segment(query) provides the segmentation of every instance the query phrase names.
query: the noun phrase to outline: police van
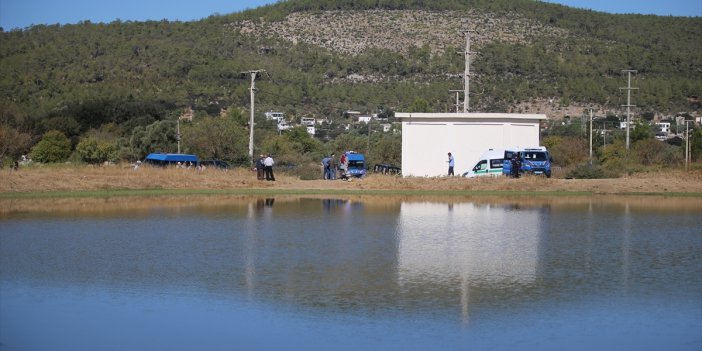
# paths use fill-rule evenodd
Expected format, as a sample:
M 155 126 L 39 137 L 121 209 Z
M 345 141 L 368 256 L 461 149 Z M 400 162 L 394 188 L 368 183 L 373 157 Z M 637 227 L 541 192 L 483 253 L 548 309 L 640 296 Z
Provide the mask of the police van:
M 519 148 L 509 149 L 504 151 L 504 158 L 502 170 L 503 175 L 512 175 L 512 159 L 518 155 L 521 162 L 520 173 L 525 173 L 537 175 L 544 175 L 549 179 L 551 176 L 551 157 L 546 147 L 542 146 L 541 147 L 531 148 Z
M 470 178 L 482 176 L 499 176 L 503 174 L 502 167 L 503 169 L 505 149 L 490 149 L 482 154 L 475 166 L 469 171 L 464 173 L 463 176 Z

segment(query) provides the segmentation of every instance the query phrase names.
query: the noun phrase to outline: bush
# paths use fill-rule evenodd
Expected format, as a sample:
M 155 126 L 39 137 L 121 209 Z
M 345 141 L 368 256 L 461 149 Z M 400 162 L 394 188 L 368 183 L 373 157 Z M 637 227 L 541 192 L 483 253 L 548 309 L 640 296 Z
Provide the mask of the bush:
M 101 141 L 90 137 L 82 140 L 76 147 L 76 152 L 80 158 L 81 161 L 92 164 L 101 163 L 108 161 L 115 161 L 117 158 L 117 150 L 116 146 L 105 141 Z
M 33 160 L 44 163 L 61 162 L 67 160 L 71 153 L 71 142 L 64 134 L 56 130 L 52 130 L 44 134 L 41 141 L 38 142 L 32 149 L 31 155 Z
M 566 178 L 583 179 L 597 179 L 606 178 L 605 172 L 600 166 L 595 164 L 591 165 L 588 163 L 584 163 L 579 165 L 575 168 L 570 171 L 566 176 Z
M 681 164 L 683 160 L 682 154 L 679 147 L 672 146 L 660 141 L 653 139 L 645 139 L 647 140 L 642 140 L 633 145 L 633 152 L 638 163 L 646 166 L 655 165 L 666 165 L 668 166 Z
M 288 168 L 285 172 L 293 176 L 297 176 L 301 180 L 318 180 L 323 178 L 322 170 L 320 164 L 312 163 L 307 163 L 294 167 Z
M 588 158 L 588 144 L 584 139 L 577 137 L 569 137 L 552 136 L 545 138 L 543 143 L 548 149 L 553 159 L 553 163 L 563 167 L 567 167 L 574 164 L 578 164 L 584 161 Z

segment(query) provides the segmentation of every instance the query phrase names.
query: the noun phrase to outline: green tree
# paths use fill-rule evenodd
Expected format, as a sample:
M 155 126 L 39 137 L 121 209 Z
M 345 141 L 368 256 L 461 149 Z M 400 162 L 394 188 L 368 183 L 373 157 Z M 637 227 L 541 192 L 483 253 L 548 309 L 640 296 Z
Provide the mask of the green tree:
M 148 154 L 154 152 L 176 152 L 177 148 L 177 142 L 176 121 L 157 121 L 145 127 L 138 126 L 134 129 L 129 143 L 134 155 L 138 155 L 138 158 L 143 158 Z
M 421 98 L 416 98 L 412 103 L 409 109 L 410 112 L 415 112 L 419 113 L 424 112 L 430 112 L 429 103 L 425 100 Z
M 207 116 L 198 118 L 191 124 L 185 124 L 181 126 L 183 135 L 182 142 L 184 148 L 189 152 L 197 155 L 202 159 L 219 159 L 227 161 L 233 164 L 244 165 L 249 163 L 248 157 L 248 134 L 245 128 L 241 126 L 240 121 L 231 118 L 223 117 L 211 117 Z
M 301 126 L 292 128 L 285 132 L 284 134 L 291 143 L 293 148 L 300 154 L 306 154 L 319 152 L 321 145 L 319 141 L 315 139 L 308 133 L 306 128 Z
M 696 127 L 691 131 L 690 142 L 690 154 L 691 160 L 695 161 L 699 161 L 702 157 L 702 128 Z
M 46 163 L 62 162 L 67 160 L 71 153 L 71 142 L 62 132 L 53 130 L 55 131 L 49 131 L 45 133 L 40 141 L 32 148 L 31 155 L 33 160 Z
M 0 161 L 8 157 L 16 161 L 20 156 L 30 150 L 30 146 L 31 138 L 29 134 L 20 132 L 14 128 L 4 125 L 0 125 Z
M 374 139 L 372 144 L 370 153 L 368 156 L 368 166 L 371 167 L 375 164 L 379 163 L 390 164 L 396 166 L 400 166 L 402 161 L 402 141 L 400 135 L 382 135 L 379 137 Z
M 630 140 L 632 144 L 641 141 L 645 140 L 654 139 L 654 133 L 651 128 L 651 126 L 647 123 L 642 122 L 638 122 L 630 132 Z
M 76 147 L 76 152 L 83 162 L 94 164 L 110 161 L 114 162 L 117 158 L 117 148 L 114 143 L 112 143 L 92 137 L 86 137 L 81 140 Z

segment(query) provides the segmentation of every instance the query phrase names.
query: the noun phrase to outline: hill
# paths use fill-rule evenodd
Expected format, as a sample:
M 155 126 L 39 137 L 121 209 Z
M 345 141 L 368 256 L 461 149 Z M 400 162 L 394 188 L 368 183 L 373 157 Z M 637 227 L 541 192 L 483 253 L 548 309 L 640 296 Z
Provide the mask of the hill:
M 291 0 L 239 13 L 215 16 L 196 22 L 113 22 L 108 24 L 84 22 L 74 25 L 44 25 L 0 33 L 0 126 L 28 136 L 30 146 L 46 131 L 58 129 L 71 139 L 74 147 L 86 135 L 117 140 L 122 157 L 137 158 L 149 149 L 173 147 L 176 136 L 172 133 L 162 141 L 148 139 L 158 130 L 171 127 L 186 108 L 193 108 L 196 118 L 229 114 L 244 124 L 249 102 L 249 82 L 240 72 L 263 68 L 269 73 L 257 82 L 257 111 L 281 110 L 294 119 L 306 115 L 338 120 L 346 109 L 389 114 L 395 110 L 410 111 L 417 100 L 425 101 L 430 111 L 453 111 L 454 97 L 447 90 L 462 88 L 463 56 L 455 53 L 464 49 L 463 29 L 476 29 L 473 50 L 478 52 L 472 64 L 474 94 L 470 102 L 479 111 L 543 112 L 554 118 L 580 114 L 586 105 L 618 113 L 625 100 L 619 88 L 626 85 L 621 69 L 638 69 L 634 84 L 639 89 L 633 97 L 639 113 L 675 114 L 681 111 L 699 111 L 702 92 L 702 18 L 690 18 L 605 14 L 528 0 L 357 0 Z M 154 127 L 163 120 L 173 122 Z

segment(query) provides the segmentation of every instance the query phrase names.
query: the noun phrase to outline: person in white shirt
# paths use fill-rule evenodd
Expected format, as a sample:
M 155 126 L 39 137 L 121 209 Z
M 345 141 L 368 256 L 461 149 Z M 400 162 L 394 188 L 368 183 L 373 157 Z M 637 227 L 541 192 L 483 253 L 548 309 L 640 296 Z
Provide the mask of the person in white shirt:
M 270 154 L 264 159 L 264 164 L 265 176 L 267 181 L 275 181 L 275 179 L 273 173 L 273 169 L 274 161 Z

